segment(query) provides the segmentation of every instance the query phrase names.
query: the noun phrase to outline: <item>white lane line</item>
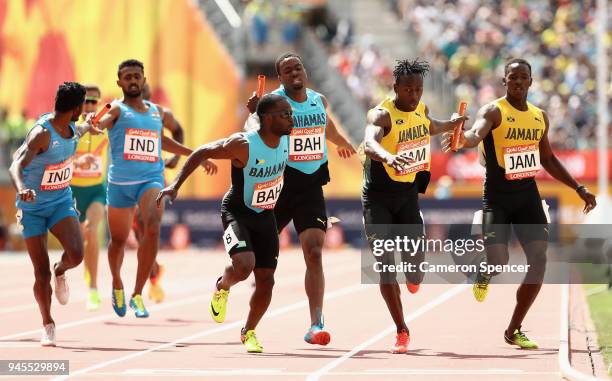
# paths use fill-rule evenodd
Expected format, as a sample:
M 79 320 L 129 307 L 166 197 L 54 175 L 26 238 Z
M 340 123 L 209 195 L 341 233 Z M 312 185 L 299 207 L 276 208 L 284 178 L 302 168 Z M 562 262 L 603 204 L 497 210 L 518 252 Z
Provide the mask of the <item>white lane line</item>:
M 17 295 L 29 293 L 30 297 L 33 293 L 33 281 L 32 284 L 28 287 L 13 288 L 9 290 L 0 291 L 0 298 L 3 298 L 12 296 Z
M 162 376 L 162 375 L 170 377 L 189 376 L 232 376 L 241 375 L 245 376 L 258 375 L 281 375 L 286 374 L 283 368 L 246 368 L 236 369 L 232 368 L 224 369 L 206 369 L 184 368 L 164 368 L 158 369 L 137 368 L 133 369 L 128 369 L 121 373 L 120 374 L 124 376 L 136 375 L 143 376 L 147 375 L 154 376 Z
M 149 312 L 155 312 L 193 303 L 203 301 L 208 301 L 211 294 L 205 294 L 178 300 L 171 302 L 165 302 L 162 304 L 153 306 L 148 308 Z M 56 331 L 62 330 L 107 320 L 118 320 L 123 319 L 112 313 L 78 320 L 68 323 L 61 324 L 56 326 Z M 30 330 L 0 337 L 0 341 L 11 340 L 26 336 L 42 334 L 42 328 L 38 328 Z M 281 287 L 298 283 L 303 283 L 303 278 L 299 278 L 294 276 L 287 276 L 276 280 L 277 287 Z M 353 260 L 351 257 L 349 260 L 343 260 L 338 263 L 334 264 L 335 271 L 326 271 L 326 275 L 331 275 L 345 272 L 344 266 L 342 266 L 345 262 L 349 262 Z M 232 292 L 232 295 L 238 295 L 251 292 L 251 288 L 241 288 Z M 201 284 L 212 284 L 218 277 L 214 277 L 198 283 Z M 199 286 L 198 290 L 202 289 Z
M 40 343 L 36 341 L 37 342 L 1 342 L 0 344 L 0 348 L 41 348 Z
M 68 323 L 61 324 L 56 326 L 56 331 L 62 330 L 107 320 L 113 320 L 122 319 L 114 313 L 112 314 L 107 314 L 78 320 Z M 182 299 L 172 302 L 165 303 L 161 305 L 155 305 L 147 309 L 151 312 L 161 311 L 167 309 L 204 300 L 207 298 L 205 296 L 199 295 L 199 296 Z M 13 339 L 42 333 L 42 328 L 35 329 L 0 337 L 0 341 Z
M 245 376 L 257 376 L 304 377 L 309 375 L 309 372 L 287 371 L 280 368 L 260 368 L 240 369 L 236 368 L 220 369 L 169 368 L 134 368 L 119 372 L 93 372 L 88 375 L 98 377 L 114 377 L 118 378 L 131 377 L 207 377 L 215 376 L 220 377 Z M 494 369 L 473 370 L 467 369 L 426 369 L 412 368 L 410 369 L 398 369 L 391 371 L 383 369 L 370 369 L 362 371 L 353 371 L 331 372 L 325 375 L 327 377 L 334 376 L 349 377 L 363 376 L 361 377 L 384 376 L 425 375 L 466 375 L 477 376 L 506 375 L 524 376 L 533 375 L 558 375 L 559 373 L 555 371 L 533 371 Z
M 560 345 L 558 353 L 558 363 L 561 375 L 565 378 L 571 381 L 595 381 L 600 380 L 590 375 L 587 375 L 573 368 L 569 360 L 570 351 L 569 342 L 569 338 L 570 290 L 570 284 L 561 284 L 561 291 L 560 316 Z
M 141 351 L 96 364 L 73 372 L 69 375 L 60 376 L 52 379 L 54 381 L 58 381 L 65 380 L 71 377 L 79 376 L 104 367 L 126 361 L 143 356 L 149 353 L 175 346 L 180 343 L 187 343 L 193 340 L 215 334 L 221 332 L 240 328 L 245 324 L 245 319 L 226 324 L 216 328 L 207 329 L 185 337 Z M 269 319 L 278 316 L 303 308 L 307 307 L 307 300 L 287 305 L 267 312 L 264 318 Z M 366 289 L 365 285 L 360 284 L 348 287 L 325 294 L 325 300 L 330 300 L 344 296 Z M 301 277 L 299 280 L 302 281 Z
M 170 298 L 178 297 L 198 291 L 202 289 L 202 281 L 193 281 L 188 283 L 182 282 L 176 286 L 165 287 L 164 289 Z M 31 309 L 38 310 L 38 304 L 34 302 L 17 305 L 0 309 L 0 315 L 13 313 Z M 71 291 L 70 300 L 70 304 L 77 303 L 84 303 L 87 299 L 88 296 L 84 289 L 79 289 L 73 294 Z M 101 297 L 101 302 L 107 302 L 111 300 L 110 291 L 109 287 L 108 292 L 99 290 Z M 33 299 L 33 296 L 28 296 L 27 299 Z M 32 292 L 31 287 L 29 292 Z
M 391 325 L 371 338 L 356 346 L 350 351 L 337 358 L 318 370 L 312 373 L 307 377 L 307 381 L 315 381 L 354 355 L 396 331 L 395 325 Z M 465 290 L 470 285 L 462 284 L 449 289 L 437 297 L 405 317 L 406 323 L 410 322 L 425 313 Z

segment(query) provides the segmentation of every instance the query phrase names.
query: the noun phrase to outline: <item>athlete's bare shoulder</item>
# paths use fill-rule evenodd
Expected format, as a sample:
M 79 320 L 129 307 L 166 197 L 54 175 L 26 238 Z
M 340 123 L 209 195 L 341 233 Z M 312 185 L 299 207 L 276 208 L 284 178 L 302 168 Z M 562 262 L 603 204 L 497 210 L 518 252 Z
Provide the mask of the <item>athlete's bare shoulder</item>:
M 225 139 L 223 146 L 226 148 L 234 149 L 245 146 L 248 146 L 248 140 L 246 136 L 247 132 L 236 132 Z
M 481 107 L 478 113 L 477 118 L 482 118 L 486 120 L 491 123 L 493 128 L 497 127 L 501 122 L 501 111 L 497 104 L 497 101 L 493 101 L 488 103 Z
M 379 126 L 386 130 L 391 128 L 391 117 L 389 111 L 383 108 L 376 107 L 369 110 L 367 116 L 367 120 L 369 125 Z
M 25 143 L 30 147 L 35 149 L 40 152 L 44 152 L 48 146 L 50 142 L 51 138 L 51 133 L 49 129 L 40 124 L 36 124 L 30 131 L 27 136 Z

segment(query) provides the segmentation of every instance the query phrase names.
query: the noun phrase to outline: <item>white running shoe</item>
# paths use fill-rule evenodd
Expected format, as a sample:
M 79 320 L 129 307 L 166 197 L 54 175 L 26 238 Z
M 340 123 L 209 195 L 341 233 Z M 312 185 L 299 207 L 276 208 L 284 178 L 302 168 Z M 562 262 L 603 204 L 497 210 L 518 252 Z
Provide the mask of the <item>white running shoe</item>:
M 40 340 L 41 346 L 48 347 L 55 347 L 56 345 L 55 328 L 55 323 L 51 323 L 44 326 L 44 331 Z
M 66 278 L 66 274 L 59 276 L 55 276 L 55 269 L 58 265 L 57 262 L 54 266 L 55 288 L 55 295 L 59 303 L 63 305 L 67 305 L 69 298 L 69 290 Z

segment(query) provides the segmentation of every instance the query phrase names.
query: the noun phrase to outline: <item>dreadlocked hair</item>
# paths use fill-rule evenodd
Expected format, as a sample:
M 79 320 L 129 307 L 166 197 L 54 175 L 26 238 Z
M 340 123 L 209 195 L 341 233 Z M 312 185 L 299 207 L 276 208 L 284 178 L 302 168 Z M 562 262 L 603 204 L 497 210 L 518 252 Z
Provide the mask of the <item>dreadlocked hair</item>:
M 424 78 L 430 70 L 430 66 L 428 62 L 423 60 L 419 60 L 419 58 L 414 59 L 416 60 L 411 61 L 407 59 L 402 60 L 398 60 L 393 70 L 393 74 L 397 83 L 399 81 L 400 77 L 410 75 L 418 75 Z

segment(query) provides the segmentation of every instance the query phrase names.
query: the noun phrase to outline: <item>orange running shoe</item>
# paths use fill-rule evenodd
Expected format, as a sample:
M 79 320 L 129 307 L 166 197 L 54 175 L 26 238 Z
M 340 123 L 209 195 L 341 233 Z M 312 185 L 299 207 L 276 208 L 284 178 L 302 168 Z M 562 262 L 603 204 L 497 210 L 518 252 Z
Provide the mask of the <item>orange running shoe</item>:
M 408 291 L 412 294 L 414 294 L 418 292 L 420 287 L 420 284 L 415 284 L 408 282 L 407 281 L 406 285 L 408 289 Z
M 305 334 L 304 339 L 307 343 L 311 344 L 315 344 L 324 346 L 330 343 L 331 337 L 329 332 L 325 331 L 322 323 L 318 324 L 312 325 L 308 332 Z
M 410 337 L 408 332 L 406 330 L 402 330 L 402 331 L 398 333 L 396 337 L 396 341 L 395 345 L 392 349 L 392 353 L 395 354 L 403 354 L 407 353 L 408 349 L 408 345 L 410 341 Z
M 165 298 L 165 293 L 160 283 L 160 279 L 161 279 L 165 269 L 161 264 L 158 264 L 158 270 L 156 276 L 150 275 L 149 279 L 150 283 L 149 289 L 149 293 L 148 295 L 150 300 L 154 301 L 156 303 L 161 303 Z

